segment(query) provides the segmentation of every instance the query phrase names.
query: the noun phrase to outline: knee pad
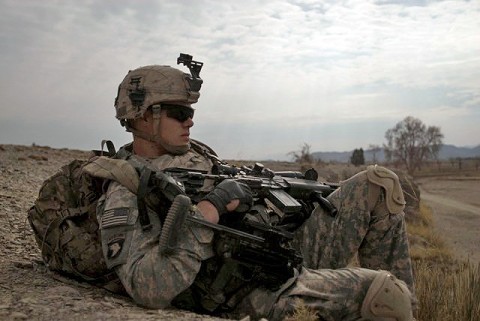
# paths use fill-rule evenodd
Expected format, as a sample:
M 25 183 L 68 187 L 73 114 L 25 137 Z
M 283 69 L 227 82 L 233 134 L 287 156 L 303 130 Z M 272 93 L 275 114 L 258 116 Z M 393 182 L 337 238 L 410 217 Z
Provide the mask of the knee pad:
M 399 214 L 404 208 L 406 203 L 404 197 L 400 182 L 398 176 L 392 171 L 384 167 L 376 165 L 371 165 L 367 167 L 367 177 L 369 181 L 384 188 L 386 193 L 386 204 L 389 211 L 394 214 Z
M 391 274 L 385 271 L 380 271 L 373 281 L 367 292 L 366 296 L 363 302 L 361 310 L 361 316 L 367 320 L 376 321 L 414 321 L 411 302 L 411 294 L 406 285 L 403 281 L 399 280 Z

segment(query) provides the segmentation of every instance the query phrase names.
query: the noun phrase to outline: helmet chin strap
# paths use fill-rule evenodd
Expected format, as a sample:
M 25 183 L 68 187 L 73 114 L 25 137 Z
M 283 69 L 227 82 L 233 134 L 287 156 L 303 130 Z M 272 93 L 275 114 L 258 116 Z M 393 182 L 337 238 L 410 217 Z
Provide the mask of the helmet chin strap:
M 127 131 L 132 132 L 133 135 L 155 143 L 159 144 L 166 150 L 170 153 L 174 155 L 182 155 L 186 153 L 190 148 L 190 142 L 184 145 L 176 146 L 169 144 L 163 140 L 158 132 L 159 130 L 160 120 L 161 114 L 160 116 L 161 106 L 159 105 L 152 106 L 153 120 L 153 134 L 149 134 L 144 132 L 139 131 L 136 129 L 130 126 L 126 122 L 125 126 Z

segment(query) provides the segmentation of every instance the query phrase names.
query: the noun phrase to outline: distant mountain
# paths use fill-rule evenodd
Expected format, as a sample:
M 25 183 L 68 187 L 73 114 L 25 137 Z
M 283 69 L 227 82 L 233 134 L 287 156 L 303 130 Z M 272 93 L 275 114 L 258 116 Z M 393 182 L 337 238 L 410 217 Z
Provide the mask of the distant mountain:
M 447 159 L 461 157 L 459 158 L 480 157 L 480 145 L 477 146 L 472 148 L 468 147 L 457 147 L 453 145 L 443 145 L 442 148 L 439 153 L 439 158 L 442 159 Z
M 473 147 L 459 147 L 452 145 L 444 144 L 441 149 L 438 156 L 440 160 L 447 160 L 453 158 L 461 158 L 480 157 L 480 145 Z M 334 152 L 313 152 L 312 155 L 315 159 L 319 159 L 326 162 L 334 161 L 342 163 L 346 163 L 350 162 L 350 158 L 353 152 L 354 151 Z M 372 162 L 375 156 L 376 162 L 381 162 L 385 161 L 385 156 L 382 148 L 381 150 L 374 153 L 373 150 L 364 150 L 364 155 L 366 162 Z

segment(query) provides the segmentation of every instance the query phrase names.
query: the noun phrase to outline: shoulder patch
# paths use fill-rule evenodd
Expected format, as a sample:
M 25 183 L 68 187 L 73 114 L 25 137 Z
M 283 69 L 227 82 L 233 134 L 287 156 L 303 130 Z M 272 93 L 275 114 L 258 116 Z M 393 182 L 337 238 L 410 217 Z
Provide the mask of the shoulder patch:
M 102 247 L 107 267 L 110 269 L 118 265 L 126 263 L 128 258 L 129 249 L 131 245 L 133 234 L 133 230 L 127 231 L 123 226 L 118 226 L 116 227 L 102 230 Z
M 108 241 L 107 246 L 107 258 L 110 260 L 116 258 L 122 251 L 123 245 L 125 242 L 125 233 L 121 233 L 120 235 L 116 235 L 115 237 Z
M 119 233 L 117 234 L 113 234 L 111 238 L 107 240 L 107 259 L 109 260 L 117 258 L 122 251 L 125 241 L 126 237 L 125 233 Z

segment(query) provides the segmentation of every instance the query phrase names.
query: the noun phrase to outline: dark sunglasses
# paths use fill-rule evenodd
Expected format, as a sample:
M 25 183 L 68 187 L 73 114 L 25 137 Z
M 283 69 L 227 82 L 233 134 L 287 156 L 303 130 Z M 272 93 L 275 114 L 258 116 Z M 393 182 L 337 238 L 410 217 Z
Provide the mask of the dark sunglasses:
M 161 108 L 166 111 L 166 113 L 167 117 L 172 118 L 180 122 L 184 122 L 190 118 L 193 119 L 194 114 L 194 110 L 193 108 L 180 105 L 162 104 L 161 103 Z

